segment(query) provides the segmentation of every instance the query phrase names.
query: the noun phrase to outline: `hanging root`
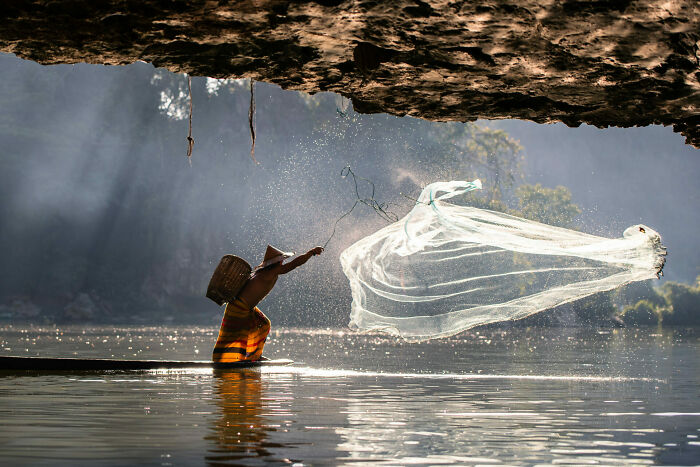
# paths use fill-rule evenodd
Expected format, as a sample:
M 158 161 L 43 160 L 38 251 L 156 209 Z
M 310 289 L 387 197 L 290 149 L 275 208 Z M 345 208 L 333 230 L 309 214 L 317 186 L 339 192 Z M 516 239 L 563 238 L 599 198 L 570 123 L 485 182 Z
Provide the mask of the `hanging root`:
M 250 154 L 252 159 L 256 164 L 258 163 L 255 157 L 255 142 L 256 138 L 254 124 L 255 107 L 254 88 L 254 82 L 252 78 L 250 78 L 250 103 L 248 116 L 250 132 L 252 141 L 251 150 Z
M 191 166 L 191 157 L 193 149 L 194 144 L 194 140 L 192 137 L 192 115 L 193 107 L 191 85 L 191 78 L 188 74 L 187 79 L 188 77 L 189 106 L 189 129 L 187 138 L 188 144 L 187 154 L 188 160 Z

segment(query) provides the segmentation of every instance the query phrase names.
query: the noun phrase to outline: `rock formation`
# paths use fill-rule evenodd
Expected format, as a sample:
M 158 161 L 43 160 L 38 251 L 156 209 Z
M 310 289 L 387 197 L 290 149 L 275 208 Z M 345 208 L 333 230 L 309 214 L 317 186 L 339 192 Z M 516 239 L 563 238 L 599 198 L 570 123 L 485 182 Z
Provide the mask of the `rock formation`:
M 99 64 L 122 65 L 142 60 L 175 72 L 214 77 L 247 77 L 306 92 L 334 91 L 352 99 L 356 111 L 410 115 L 432 120 L 527 119 L 542 123 L 561 121 L 573 127 L 583 123 L 599 126 L 672 125 L 690 144 L 700 148 L 700 4 L 695 0 L 490 0 L 468 1 L 446 0 L 423 1 L 329 0 L 306 1 L 260 0 L 241 1 L 185 0 L 11 0 L 4 2 L 0 30 L 0 50 L 44 64 L 87 62 Z

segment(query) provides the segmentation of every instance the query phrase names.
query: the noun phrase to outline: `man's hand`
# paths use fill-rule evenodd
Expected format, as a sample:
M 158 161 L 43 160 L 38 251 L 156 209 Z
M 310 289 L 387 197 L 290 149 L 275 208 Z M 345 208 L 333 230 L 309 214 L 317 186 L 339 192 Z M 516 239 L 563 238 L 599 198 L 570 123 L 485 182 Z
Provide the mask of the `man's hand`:
M 304 264 L 309 260 L 311 256 L 320 255 L 323 251 L 323 247 L 317 246 L 306 253 L 296 258 L 289 263 L 286 263 L 282 265 L 280 270 L 280 274 L 285 274 Z

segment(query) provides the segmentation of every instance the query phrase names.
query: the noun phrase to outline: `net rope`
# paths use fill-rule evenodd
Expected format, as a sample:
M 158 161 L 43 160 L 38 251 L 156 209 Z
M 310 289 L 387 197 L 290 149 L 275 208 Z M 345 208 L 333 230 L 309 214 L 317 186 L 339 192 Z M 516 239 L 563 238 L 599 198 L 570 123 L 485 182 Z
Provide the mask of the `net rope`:
M 388 222 L 396 222 L 399 218 L 397 214 L 389 210 L 390 203 L 379 202 L 375 198 L 375 194 L 376 188 L 374 183 L 370 180 L 366 178 L 358 176 L 354 173 L 350 166 L 346 166 L 340 171 L 341 178 L 345 179 L 349 177 L 354 185 L 354 194 L 356 199 L 351 208 L 337 219 L 333 226 L 332 232 L 328 239 L 323 246 L 324 250 L 335 234 L 338 223 L 353 212 L 358 204 L 362 204 L 374 210 L 377 215 Z M 358 181 L 365 182 L 370 190 L 369 195 L 364 197 L 360 194 L 360 189 Z
M 470 328 L 489 323 L 519 319 L 600 292 L 611 290 L 628 283 L 658 277 L 664 265 L 666 252 L 658 233 L 641 224 L 626 228 L 621 238 L 604 238 L 569 229 L 547 225 L 507 214 L 464 205 L 459 196 L 481 188 L 481 181 L 434 182 L 423 189 L 411 211 L 403 218 L 360 240 L 342 252 L 340 262 L 351 286 L 352 300 L 350 327 L 362 330 L 384 330 L 413 342 L 453 335 Z

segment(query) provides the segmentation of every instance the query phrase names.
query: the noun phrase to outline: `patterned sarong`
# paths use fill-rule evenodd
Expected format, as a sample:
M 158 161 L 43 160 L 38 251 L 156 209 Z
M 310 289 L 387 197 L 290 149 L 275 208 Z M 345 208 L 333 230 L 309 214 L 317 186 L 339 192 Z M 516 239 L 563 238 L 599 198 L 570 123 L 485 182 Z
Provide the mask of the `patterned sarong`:
M 256 361 L 261 357 L 266 338 L 270 331 L 270 320 L 256 307 L 251 310 L 245 301 L 238 298 L 232 302 L 227 304 L 221 326 L 218 338 L 214 348 L 212 359 L 216 362 Z

